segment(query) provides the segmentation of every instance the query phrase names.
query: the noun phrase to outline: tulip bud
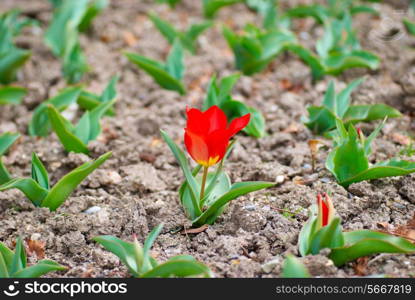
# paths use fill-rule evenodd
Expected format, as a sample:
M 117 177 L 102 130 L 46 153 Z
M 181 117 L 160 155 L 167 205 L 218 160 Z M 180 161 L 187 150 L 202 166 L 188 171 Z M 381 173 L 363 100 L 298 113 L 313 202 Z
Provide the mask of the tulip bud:
M 317 196 L 317 203 L 318 209 L 317 224 L 318 228 L 321 228 L 329 224 L 332 220 L 334 216 L 335 211 L 331 199 L 326 192 L 323 195 L 319 194 Z

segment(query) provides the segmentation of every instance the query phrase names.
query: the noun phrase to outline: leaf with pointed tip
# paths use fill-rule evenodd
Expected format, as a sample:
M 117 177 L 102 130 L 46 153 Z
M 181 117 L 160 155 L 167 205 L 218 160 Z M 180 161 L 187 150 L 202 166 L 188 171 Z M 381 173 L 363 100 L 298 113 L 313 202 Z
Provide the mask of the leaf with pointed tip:
M 70 124 L 58 111 L 54 106 L 50 105 L 48 107 L 48 114 L 50 122 L 54 131 L 63 145 L 66 151 L 70 152 L 72 151 L 76 153 L 82 153 L 89 154 L 89 150 L 83 141 L 75 135 L 74 129 Z M 82 120 L 81 125 L 86 120 Z M 89 111 L 85 113 L 89 115 Z
M 220 197 L 214 202 L 196 219 L 192 220 L 193 227 L 200 227 L 206 224 L 213 224 L 217 216 L 217 211 L 219 210 L 228 203 L 233 200 L 240 196 L 245 195 L 252 192 L 271 187 L 275 185 L 275 183 L 257 181 L 259 182 L 241 182 L 233 184 L 230 190 L 225 194 Z
M 79 31 L 82 32 L 86 31 L 91 25 L 94 18 L 98 16 L 108 5 L 109 4 L 108 0 L 92 0 L 88 5 L 88 7 L 82 18 L 81 22 L 78 26 Z
M 20 134 L 16 133 L 6 133 L 2 135 L 0 135 L 0 157 L 4 155 L 5 153 L 10 147 L 20 136 Z
M 36 206 L 41 206 L 42 202 L 48 194 L 48 191 L 39 185 L 37 182 L 32 179 L 26 178 L 15 178 L 1 185 L 0 186 L 0 191 L 3 191 L 11 189 L 17 189 L 24 193 L 27 198 Z
M 48 191 L 50 187 L 49 183 L 49 179 L 47 171 L 45 167 L 36 154 L 33 151 L 32 156 L 32 170 L 31 175 L 32 179 L 36 182 L 42 187 Z
M 160 18 L 154 13 L 149 13 L 150 20 L 151 20 L 154 25 L 167 40 L 169 44 L 173 44 L 174 40 L 179 36 L 179 32 L 173 27 L 173 25 L 164 20 Z
M 48 116 L 48 104 L 52 105 L 60 112 L 66 109 L 71 104 L 76 102 L 82 90 L 81 86 L 75 86 L 66 88 L 61 91 L 55 96 L 40 104 L 35 110 L 33 114 L 32 119 L 29 125 L 29 134 L 32 136 L 40 136 L 44 137 L 48 135 L 51 127 Z
M 23 98 L 27 93 L 27 89 L 21 87 L 13 86 L 3 86 L 5 87 L 0 87 L 0 105 L 11 104 L 20 104 Z
M 180 277 L 201 277 L 208 278 L 213 277 L 211 270 L 206 266 L 194 260 L 184 259 L 181 256 L 180 258 L 172 259 L 164 263 L 157 266 L 151 270 L 145 273 L 140 276 L 142 278 L 157 278 Z
M 150 75 L 160 86 L 168 90 L 172 90 L 177 92 L 183 96 L 186 92 L 185 88 L 183 83 L 168 72 L 165 65 L 161 63 L 156 61 L 134 53 L 125 53 L 125 55 L 129 61 L 133 63 Z M 170 65 L 170 70 L 172 67 Z M 176 54 L 180 52 L 176 52 Z
M 107 250 L 114 254 L 120 259 L 122 263 L 126 265 L 132 275 L 136 277 L 140 276 L 140 272 L 139 267 L 135 258 L 136 257 L 135 248 L 133 243 L 126 242 L 113 236 L 105 235 L 103 236 L 99 236 L 92 238 L 95 241 L 101 245 Z
M 360 231 L 346 232 L 343 234 L 345 242 L 345 246 L 343 247 L 332 249 L 329 258 L 334 262 L 336 266 L 341 266 L 348 262 L 356 259 L 360 257 L 372 255 L 378 253 L 415 253 L 415 245 L 407 240 L 403 238 L 379 232 L 367 230 L 358 230 Z
M 68 269 L 54 261 L 50 260 L 40 260 L 37 264 L 27 267 L 13 274 L 13 277 L 18 278 L 37 278 L 48 273 L 55 271 L 62 271 Z
M 0 83 L 4 84 L 8 84 L 16 80 L 16 75 L 18 70 L 24 65 L 31 55 L 31 51 L 24 50 L 17 48 L 15 48 L 3 54 L 0 54 Z
M 16 242 L 16 246 L 14 252 L 13 258 L 11 263 L 10 272 L 11 276 L 15 276 L 16 273 L 26 268 L 27 261 L 26 254 L 22 239 L 18 237 Z
M 245 1 L 243 0 L 203 0 L 203 12 L 205 17 L 208 18 L 213 18 L 221 8 L 232 5 L 238 3 Z
M 3 260 L 3 264 L 2 268 L 4 268 L 7 270 L 7 274 L 8 273 L 11 267 L 13 261 L 14 253 L 12 250 L 7 247 L 4 243 L 0 242 L 0 258 L 1 256 Z M 4 277 L 0 275 L 0 279 Z M 4 270 L 3 271 L 4 273 Z
M 311 278 L 310 274 L 307 269 L 297 258 L 290 254 L 289 254 L 284 261 L 282 269 L 282 273 L 281 277 L 284 278 Z
M 339 217 L 335 217 L 329 224 L 323 227 L 312 235 L 311 241 L 309 250 L 311 254 L 315 255 L 319 253 L 322 249 L 327 248 L 331 249 L 341 247 L 344 245 L 344 240 L 342 232 L 341 221 Z
M 108 152 L 95 160 L 84 164 L 80 166 L 64 176 L 53 186 L 48 194 L 41 204 L 42 207 L 48 207 L 52 211 L 54 211 L 63 204 L 63 203 L 77 187 L 82 181 L 96 169 L 102 165 L 107 159 L 111 157 L 112 152 Z

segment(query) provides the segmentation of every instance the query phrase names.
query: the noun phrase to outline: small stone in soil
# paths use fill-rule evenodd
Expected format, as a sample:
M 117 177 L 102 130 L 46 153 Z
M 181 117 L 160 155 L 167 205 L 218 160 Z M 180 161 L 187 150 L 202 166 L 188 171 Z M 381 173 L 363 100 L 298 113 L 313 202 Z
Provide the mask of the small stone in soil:
M 100 211 L 101 209 L 101 207 L 97 206 L 93 206 L 89 208 L 84 211 L 85 214 L 93 214 Z

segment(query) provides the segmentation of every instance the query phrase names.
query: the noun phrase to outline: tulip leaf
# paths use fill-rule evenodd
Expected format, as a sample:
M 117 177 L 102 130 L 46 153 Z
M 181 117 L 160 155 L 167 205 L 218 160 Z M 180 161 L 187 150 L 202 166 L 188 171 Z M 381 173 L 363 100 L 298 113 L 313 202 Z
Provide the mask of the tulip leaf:
M 310 278 L 311 276 L 307 269 L 297 258 L 290 254 L 289 254 L 284 261 L 282 269 L 282 272 L 281 277 L 284 278 Z
M 26 197 L 36 206 L 40 206 L 42 202 L 45 198 L 49 192 L 45 188 L 41 187 L 37 182 L 30 178 L 14 178 L 5 183 L 0 186 L 0 191 L 3 191 L 11 189 L 18 189 L 25 194 Z
M 168 4 L 171 8 L 173 8 L 182 0 L 157 0 L 158 3 L 164 3 Z
M 21 87 L 13 86 L 3 86 L 5 87 L 0 87 L 0 105 L 9 104 L 20 104 L 23 98 L 27 93 L 27 89 Z
M 345 242 L 345 246 L 343 247 L 332 249 L 329 258 L 338 266 L 344 265 L 346 262 L 354 260 L 360 257 L 366 256 L 378 253 L 415 253 L 415 245 L 403 238 L 394 236 L 388 234 L 367 230 L 358 230 L 360 231 L 346 232 L 343 234 Z
M 98 16 L 108 5 L 109 4 L 108 0 L 91 0 L 89 4 L 87 9 L 83 16 L 82 20 L 78 26 L 79 31 L 82 32 L 86 31 L 91 25 L 94 18 Z
M 129 61 L 133 63 L 150 75 L 160 86 L 168 90 L 175 91 L 182 95 L 184 95 L 186 91 L 181 79 L 184 70 L 183 59 L 182 57 L 183 53 L 180 43 L 176 42 L 172 48 L 168 58 L 167 64 L 162 63 L 134 53 L 125 53 L 125 55 Z
M 205 17 L 208 18 L 213 18 L 221 8 L 232 5 L 238 3 L 245 1 L 243 0 L 203 0 L 203 12 Z
M 133 276 L 138 277 L 140 273 L 139 272 L 139 267 L 135 258 L 135 251 L 134 244 L 130 243 L 109 235 L 99 236 L 93 238 L 93 240 L 100 244 L 107 250 L 114 254 L 120 259 L 122 263 L 126 265 L 130 272 Z
M 154 258 L 150 256 L 150 250 L 155 240 L 163 228 L 162 223 L 154 228 L 146 239 L 143 248 L 135 238 L 133 243 L 123 241 L 113 236 L 99 236 L 92 239 L 99 243 L 107 250 L 118 256 L 121 261 L 127 266 L 131 274 L 135 277 L 140 278 L 164 277 L 165 278 L 174 276 L 177 277 L 187 277 L 200 275 L 204 275 L 204 277 L 212 277 L 211 272 L 206 266 L 196 261 L 193 257 L 186 255 L 182 255 L 171 258 L 166 262 L 160 265 Z
M 79 137 L 75 135 L 73 126 L 58 112 L 56 108 L 50 105 L 48 107 L 48 111 L 49 119 L 52 125 L 52 127 L 59 139 L 63 145 L 66 151 L 70 152 L 72 151 L 76 153 L 82 153 L 89 154 L 89 150 L 83 141 Z M 85 113 L 89 116 L 89 112 Z
M 310 253 L 314 255 L 318 254 L 322 249 L 327 248 L 331 248 L 329 249 L 340 247 L 344 245 L 344 240 L 342 232 L 342 228 L 340 222 L 341 222 L 340 218 L 336 217 L 326 226 L 322 227 L 321 229 L 314 233 L 311 239 L 310 249 Z
M 233 184 L 230 190 L 225 194 L 221 196 L 214 202 L 197 218 L 192 221 L 194 227 L 199 227 L 205 224 L 213 224 L 218 216 L 218 212 L 224 206 L 233 200 L 240 196 L 256 191 L 274 186 L 276 184 L 269 182 L 263 182 L 259 181 L 257 182 L 241 182 Z
M 81 93 L 82 88 L 78 86 L 70 87 L 63 90 L 55 96 L 40 104 L 35 110 L 33 114 L 32 119 L 29 125 L 29 134 L 32 136 L 40 136 L 44 137 L 48 135 L 50 131 L 51 127 L 49 120 L 48 113 L 48 105 L 52 105 L 60 112 L 66 109 L 71 104 L 76 102 Z
M 24 65 L 31 55 L 30 51 L 15 48 L 7 53 L 0 53 L 0 83 L 7 84 L 11 83 L 16 79 L 17 71 Z
M 199 207 L 198 200 L 200 197 L 200 187 L 192 173 L 190 169 L 188 161 L 184 153 L 168 135 L 168 134 L 161 129 L 161 135 L 164 140 L 167 144 L 178 162 L 185 176 L 187 184 L 189 185 L 189 189 L 194 211 L 196 215 L 200 215 L 201 212 Z
M 47 171 L 45 167 L 36 154 L 33 151 L 32 156 L 32 170 L 31 175 L 32 179 L 36 182 L 43 188 L 47 190 L 49 190 L 50 186 L 49 183 L 49 179 Z
M 37 264 L 26 268 L 19 271 L 13 274 L 13 277 L 18 278 L 37 278 L 50 272 L 55 271 L 62 271 L 67 269 L 63 266 L 54 261 L 50 260 L 40 260 Z
M 46 274 L 50 272 L 55 271 L 65 270 L 66 268 L 51 260 L 40 260 L 37 264 L 30 266 L 26 266 L 26 254 L 22 239 L 18 237 L 16 243 L 15 251 L 10 250 L 7 246 L 0 242 L 0 278 L 36 278 Z
M 10 147 L 20 136 L 20 134 L 16 133 L 7 133 L 0 135 L 0 157 L 3 156 Z
M 49 208 L 51 211 L 55 211 L 70 195 L 85 178 L 89 175 L 96 169 L 102 165 L 107 159 L 111 157 L 112 153 L 108 152 L 97 159 L 93 161 L 85 163 L 64 176 L 53 186 L 49 192 L 44 200 L 42 201 L 41 206 Z
M 415 35 L 415 23 L 412 22 L 407 19 L 404 19 L 403 22 L 406 29 L 409 34 L 414 35 Z
M 117 91 L 116 86 L 120 76 L 113 76 L 102 93 L 101 95 L 97 95 L 84 90 L 81 92 L 77 100 L 77 104 L 82 108 L 86 110 L 92 110 L 102 103 L 111 101 L 117 98 Z M 116 115 L 112 107 L 107 110 L 106 115 L 112 116 Z
M 195 260 L 181 259 L 177 259 L 173 258 L 166 262 L 141 275 L 140 278 L 158 278 L 181 277 L 212 277 L 210 269 L 206 266 L 200 263 Z
M 309 219 L 307 221 L 303 226 L 300 232 L 298 240 L 298 245 L 301 256 L 305 256 L 309 254 L 312 240 L 313 237 L 317 227 L 317 217 L 312 215 L 311 215 Z
M 322 106 L 311 106 L 307 108 L 309 114 L 309 118 L 303 121 L 309 129 L 318 134 L 323 134 L 329 137 L 329 132 L 336 127 L 336 120 L 343 120 L 346 126 L 350 124 L 354 124 L 360 122 L 368 122 L 376 120 L 381 120 L 387 117 L 392 118 L 401 116 L 400 112 L 393 108 L 384 104 L 362 105 L 350 105 L 350 96 L 354 89 L 363 82 L 363 78 L 361 78 L 351 82 L 347 87 L 337 94 L 335 92 L 334 80 L 330 82 L 322 103 Z
M 150 13 L 149 16 L 154 25 L 166 39 L 170 45 L 174 45 L 174 41 L 177 39 L 182 45 L 186 50 L 193 54 L 197 53 L 196 52 L 196 42 L 198 37 L 207 29 L 212 26 L 212 22 L 205 22 L 198 24 L 193 24 L 185 31 L 179 31 L 174 28 L 173 25 L 164 20 L 160 18 L 154 13 Z

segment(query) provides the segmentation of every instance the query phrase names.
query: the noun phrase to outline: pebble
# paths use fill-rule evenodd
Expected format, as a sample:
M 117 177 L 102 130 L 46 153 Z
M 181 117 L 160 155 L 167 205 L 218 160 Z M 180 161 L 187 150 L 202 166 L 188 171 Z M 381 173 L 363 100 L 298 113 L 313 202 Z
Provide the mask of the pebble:
M 326 183 L 330 182 L 330 179 L 326 177 L 324 177 L 320 179 L 321 182 Z
M 261 266 L 263 272 L 268 273 L 272 272 L 273 269 L 281 262 L 280 259 L 277 258 L 272 260 L 268 262 L 267 262 Z
M 283 175 L 280 175 L 276 176 L 276 180 L 275 178 L 276 183 L 283 183 L 285 180 L 285 176 Z
M 97 206 L 93 206 L 89 208 L 84 211 L 85 214 L 93 214 L 100 211 L 101 209 L 101 207 Z
M 256 209 L 256 205 L 252 204 L 251 205 L 247 205 L 243 207 L 245 210 L 251 211 L 255 211 Z

